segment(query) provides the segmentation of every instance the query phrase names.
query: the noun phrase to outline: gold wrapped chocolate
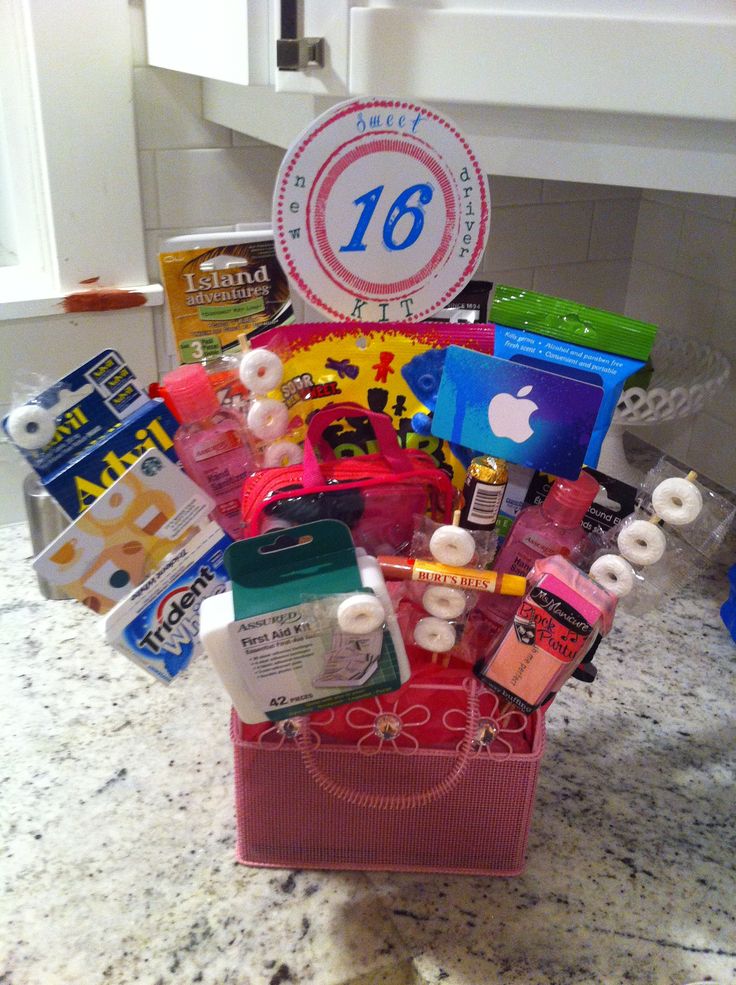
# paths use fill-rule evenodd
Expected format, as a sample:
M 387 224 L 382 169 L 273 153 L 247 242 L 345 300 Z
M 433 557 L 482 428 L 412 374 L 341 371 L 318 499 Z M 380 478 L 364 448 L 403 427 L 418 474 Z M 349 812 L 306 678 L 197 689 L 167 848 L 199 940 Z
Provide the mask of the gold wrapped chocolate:
M 495 527 L 496 522 L 508 480 L 508 469 L 505 460 L 489 455 L 473 458 L 467 471 L 462 493 L 463 503 L 460 515 L 460 526 L 468 529 L 491 530 Z

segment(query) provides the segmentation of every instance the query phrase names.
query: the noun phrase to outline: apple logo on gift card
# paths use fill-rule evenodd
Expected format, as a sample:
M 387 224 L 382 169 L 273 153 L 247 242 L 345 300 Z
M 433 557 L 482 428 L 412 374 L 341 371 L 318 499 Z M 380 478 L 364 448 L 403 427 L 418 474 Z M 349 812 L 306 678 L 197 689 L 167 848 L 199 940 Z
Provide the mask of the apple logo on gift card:
M 500 438 L 507 438 L 517 443 L 523 443 L 533 434 L 533 430 L 529 423 L 530 416 L 538 409 L 538 405 L 531 399 L 525 399 L 533 388 L 530 384 L 518 390 L 516 396 L 510 393 L 501 393 L 493 397 L 489 404 L 488 411 L 488 418 L 490 427 L 493 434 Z

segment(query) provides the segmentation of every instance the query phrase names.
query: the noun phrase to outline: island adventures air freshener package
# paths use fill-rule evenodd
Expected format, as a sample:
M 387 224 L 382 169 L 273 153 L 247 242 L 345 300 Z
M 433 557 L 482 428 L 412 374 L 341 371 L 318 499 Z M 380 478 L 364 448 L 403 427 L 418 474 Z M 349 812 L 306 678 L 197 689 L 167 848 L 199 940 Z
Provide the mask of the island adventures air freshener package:
M 167 300 L 177 355 L 181 362 L 187 363 L 218 356 L 225 348 L 235 346 L 240 333 L 250 336 L 271 326 L 286 324 L 293 319 L 287 281 L 276 257 L 272 234 L 269 228 L 255 231 L 181 236 L 166 240 L 159 255 L 160 267 Z

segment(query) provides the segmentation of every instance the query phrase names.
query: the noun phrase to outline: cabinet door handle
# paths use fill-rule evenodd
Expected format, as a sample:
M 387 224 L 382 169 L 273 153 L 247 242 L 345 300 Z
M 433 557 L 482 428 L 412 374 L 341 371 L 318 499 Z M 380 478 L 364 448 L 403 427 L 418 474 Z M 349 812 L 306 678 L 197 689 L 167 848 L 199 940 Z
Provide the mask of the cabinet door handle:
M 297 0 L 281 0 L 280 7 L 280 29 L 281 37 L 276 41 L 277 69 L 284 71 L 297 71 L 310 67 L 324 67 L 324 39 L 320 37 L 299 37 Z

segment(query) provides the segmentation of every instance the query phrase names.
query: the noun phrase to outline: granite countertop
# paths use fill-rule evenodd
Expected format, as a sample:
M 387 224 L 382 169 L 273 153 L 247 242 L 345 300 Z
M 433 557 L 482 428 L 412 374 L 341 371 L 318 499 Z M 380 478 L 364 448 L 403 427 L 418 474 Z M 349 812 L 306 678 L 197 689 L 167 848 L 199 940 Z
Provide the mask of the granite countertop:
M 728 592 L 721 567 L 643 621 L 622 616 L 598 655 L 599 677 L 594 687 L 576 682 L 566 688 L 548 715 L 548 740 L 524 875 L 508 880 L 481 877 L 250 869 L 236 864 L 228 701 L 204 658 L 168 689 L 101 644 L 96 616 L 77 603 L 44 601 L 37 590 L 25 527 L 20 525 L 0 530 L 3 680 L 0 696 L 3 758 L 0 814 L 3 843 L 0 983 L 19 985 L 181 985 L 185 983 L 360 985 L 592 985 L 628 983 L 676 985 L 709 979 L 727 985 L 736 979 L 734 864 L 733 705 L 736 648 L 719 620 L 718 606 Z

